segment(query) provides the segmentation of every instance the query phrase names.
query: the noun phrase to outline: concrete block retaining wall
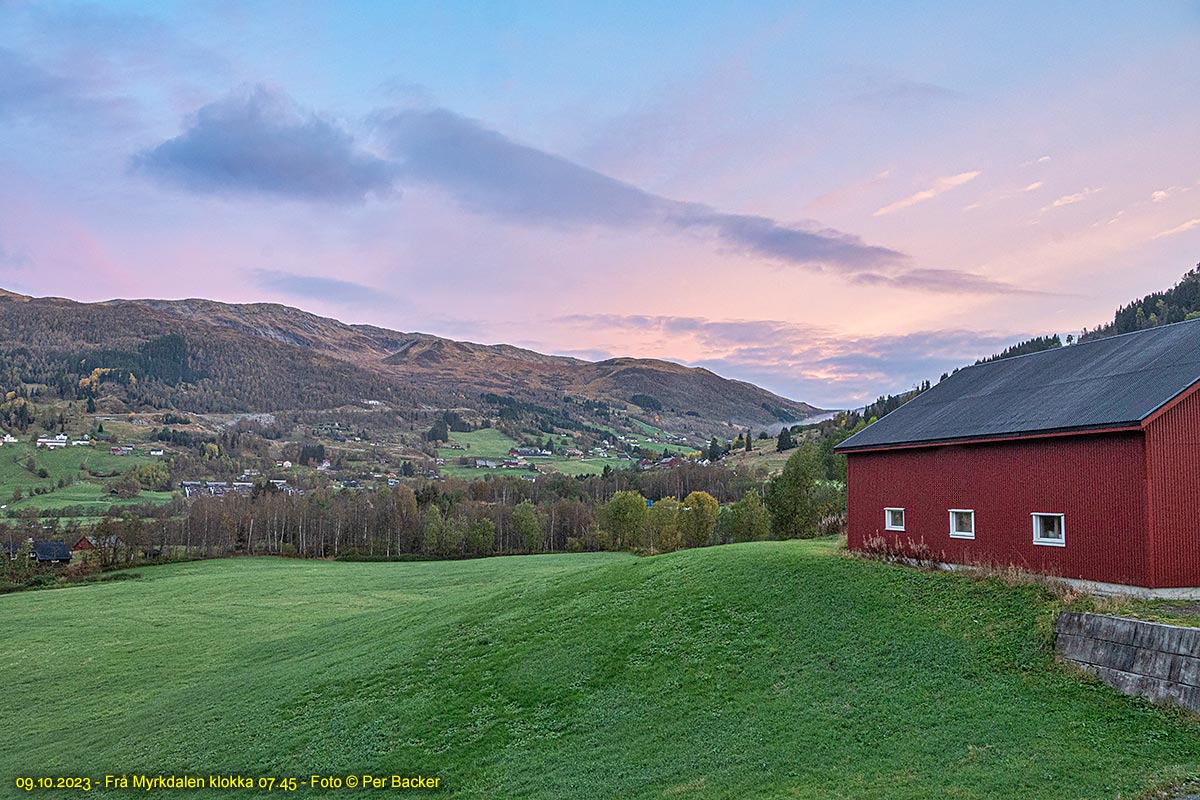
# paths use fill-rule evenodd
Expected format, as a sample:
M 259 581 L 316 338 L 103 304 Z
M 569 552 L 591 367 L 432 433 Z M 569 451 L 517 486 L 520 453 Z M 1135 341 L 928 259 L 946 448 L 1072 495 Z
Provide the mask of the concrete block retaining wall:
M 1058 619 L 1056 650 L 1061 657 L 1077 665 L 1119 691 L 1128 695 L 1144 697 L 1154 702 L 1172 703 L 1200 713 L 1200 628 L 1190 628 L 1089 613 L 1063 612 Z

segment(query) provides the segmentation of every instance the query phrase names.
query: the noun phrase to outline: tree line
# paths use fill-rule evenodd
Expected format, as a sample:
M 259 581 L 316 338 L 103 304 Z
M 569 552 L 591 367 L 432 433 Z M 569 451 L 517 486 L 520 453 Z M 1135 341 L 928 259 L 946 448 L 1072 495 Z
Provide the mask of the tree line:
M 102 545 L 92 557 L 111 567 L 148 559 L 260 555 L 352 559 L 452 559 L 504 554 L 625 550 L 649 554 L 733 542 L 806 537 L 839 532 L 844 525 L 844 485 L 828 479 L 819 444 L 809 441 L 797 448 L 781 474 L 763 481 L 725 468 L 690 465 L 673 470 L 593 476 L 585 481 L 571 479 L 530 482 L 503 476 L 481 481 L 415 481 L 377 490 L 315 490 L 305 494 L 287 493 L 263 483 L 246 495 L 203 496 L 148 514 L 142 508 L 106 515 L 88 533 Z M 47 537 L 36 518 L 0 526 L 0 538 L 12 542 Z

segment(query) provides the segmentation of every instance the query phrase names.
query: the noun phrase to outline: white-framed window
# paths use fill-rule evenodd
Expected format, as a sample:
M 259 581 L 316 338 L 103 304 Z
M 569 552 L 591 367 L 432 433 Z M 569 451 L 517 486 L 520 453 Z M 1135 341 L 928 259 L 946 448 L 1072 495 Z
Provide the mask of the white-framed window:
M 975 539 L 975 514 L 974 510 L 968 509 L 949 509 L 950 531 L 950 536 L 954 538 Z
M 1058 513 L 1032 512 L 1033 544 L 1065 547 L 1065 518 L 1063 514 Z
M 891 531 L 905 531 L 905 508 L 885 508 L 885 529 Z

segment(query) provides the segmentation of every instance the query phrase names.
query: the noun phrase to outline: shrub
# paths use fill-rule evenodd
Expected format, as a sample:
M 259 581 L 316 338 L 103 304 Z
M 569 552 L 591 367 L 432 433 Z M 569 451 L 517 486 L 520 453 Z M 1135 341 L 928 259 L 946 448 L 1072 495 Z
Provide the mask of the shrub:
M 847 528 L 847 516 L 845 512 L 839 512 L 824 515 L 818 523 L 817 530 L 819 536 L 845 535 Z

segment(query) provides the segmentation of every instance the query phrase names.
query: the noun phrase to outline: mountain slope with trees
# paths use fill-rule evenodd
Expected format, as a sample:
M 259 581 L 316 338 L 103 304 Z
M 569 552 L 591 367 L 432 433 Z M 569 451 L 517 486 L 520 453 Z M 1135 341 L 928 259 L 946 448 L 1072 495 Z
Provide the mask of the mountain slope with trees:
M 580 401 L 653 418 L 656 425 L 713 430 L 731 423 L 761 427 L 804 419 L 817 411 L 813 406 L 783 398 L 751 384 L 725 379 L 707 370 L 657 360 L 621 358 L 598 362 L 542 354 L 512 346 L 459 342 L 420 333 L 406 333 L 365 325 L 351 325 L 278 304 L 233 305 L 206 300 L 122 300 L 85 304 L 59 298 L 33 298 L 7 293 L 0 295 L 0 385 L 9 391 L 33 389 L 59 399 L 95 401 L 103 396 L 130 409 L 174 408 L 204 412 L 260 412 L 338 407 L 371 399 L 397 409 L 422 407 L 484 409 L 490 397 L 506 398 L 557 413 Z

